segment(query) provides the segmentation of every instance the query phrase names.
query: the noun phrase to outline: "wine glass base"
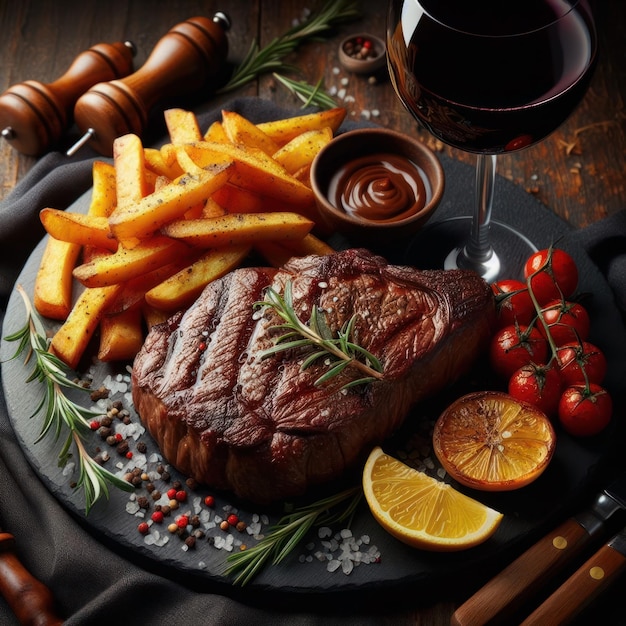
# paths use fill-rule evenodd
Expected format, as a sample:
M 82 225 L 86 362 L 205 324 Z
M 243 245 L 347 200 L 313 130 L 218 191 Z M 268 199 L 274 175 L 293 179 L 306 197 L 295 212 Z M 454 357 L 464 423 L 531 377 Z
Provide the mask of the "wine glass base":
M 471 216 L 459 216 L 427 224 L 409 244 L 405 259 L 407 263 L 421 269 L 456 269 L 464 266 L 463 260 L 458 258 L 470 236 Z M 537 251 L 537 247 L 524 235 L 509 225 L 492 220 L 490 224 L 490 239 L 494 252 L 491 258 L 484 260 L 476 270 L 488 283 L 505 278 L 523 278 L 523 267 L 529 256 Z

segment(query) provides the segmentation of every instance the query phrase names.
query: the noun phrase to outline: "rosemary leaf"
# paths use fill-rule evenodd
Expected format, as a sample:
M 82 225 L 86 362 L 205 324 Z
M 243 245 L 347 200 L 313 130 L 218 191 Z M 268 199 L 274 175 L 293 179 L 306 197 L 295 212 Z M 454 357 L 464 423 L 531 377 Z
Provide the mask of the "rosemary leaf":
M 294 307 L 291 281 L 286 281 L 283 296 L 270 287 L 266 291 L 265 300 L 254 303 L 256 307 L 266 306 L 272 308 L 286 323 L 274 326 L 270 328 L 288 331 L 276 339 L 275 345 L 263 351 L 260 356 L 265 358 L 290 349 L 313 348 L 319 349 L 305 359 L 301 366 L 302 371 L 323 356 L 329 357 L 329 370 L 315 381 L 315 385 L 321 385 L 336 376 L 349 366 L 359 369 L 365 376 L 359 379 L 364 383 L 383 378 L 382 366 L 379 360 L 368 351 L 350 339 L 356 323 L 356 315 L 352 317 L 334 337 L 324 318 L 316 305 L 312 307 L 308 325 L 300 320 L 296 314 Z M 358 356 L 363 357 L 366 361 L 359 361 Z M 302 338 L 293 339 L 296 335 Z M 355 385 L 351 382 L 350 387 Z
M 39 381 L 42 387 L 42 397 L 31 417 L 43 413 L 43 419 L 39 435 L 35 442 L 40 442 L 47 433 L 52 432 L 55 440 L 59 440 L 65 429 L 69 433 L 64 442 L 59 454 L 59 464 L 63 467 L 71 456 L 71 448 L 73 444 L 78 453 L 79 473 L 77 488 L 82 486 L 84 491 L 86 512 L 88 513 L 95 502 L 103 496 L 108 497 L 108 483 L 126 491 L 133 491 L 134 487 L 128 482 L 120 478 L 99 465 L 87 452 L 82 441 L 83 434 L 90 431 L 89 419 L 100 414 L 74 402 L 64 393 L 64 389 L 73 389 L 87 393 L 88 389 L 68 378 L 68 370 L 65 365 L 59 358 L 48 351 L 49 344 L 43 323 L 33 308 L 23 288 L 18 285 L 17 289 L 23 299 L 27 314 L 27 319 L 23 327 L 4 339 L 17 342 L 17 348 L 12 358 L 25 354 L 25 365 L 34 359 L 33 369 L 25 382 Z
M 275 565 L 283 561 L 305 537 L 312 527 L 319 525 L 343 522 L 351 519 L 362 497 L 361 486 L 348 489 L 300 508 L 282 517 L 255 546 L 239 552 L 233 553 L 227 557 L 227 574 L 235 576 L 233 583 L 243 586 L 252 580 L 268 562 Z M 332 511 L 347 500 L 347 507 L 342 511 Z
M 321 109 L 330 109 L 337 106 L 337 102 L 327 93 L 322 89 L 323 79 L 319 80 L 316 85 L 312 85 L 304 81 L 296 81 L 274 71 L 273 75 L 275 79 L 303 102 L 302 109 L 311 106 L 316 106 Z
M 279 70 L 284 71 L 292 68 L 284 63 L 284 58 L 296 49 L 300 44 L 310 40 L 318 39 L 329 32 L 335 26 L 358 18 L 361 14 L 358 8 L 359 4 L 353 0 L 329 0 L 319 12 L 313 14 L 305 21 L 292 27 L 281 36 L 273 39 L 266 47 L 260 48 L 258 41 L 253 40 L 247 54 L 234 71 L 226 85 L 219 89 L 217 93 L 228 93 L 255 79 L 262 74 Z

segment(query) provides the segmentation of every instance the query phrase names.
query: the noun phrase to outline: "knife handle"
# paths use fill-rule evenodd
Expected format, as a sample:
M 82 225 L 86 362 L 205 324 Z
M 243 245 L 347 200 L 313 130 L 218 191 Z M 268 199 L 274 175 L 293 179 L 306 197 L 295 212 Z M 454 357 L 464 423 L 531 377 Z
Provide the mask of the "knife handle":
M 523 622 L 523 626 L 529 626 L 566 624 L 603 592 L 626 567 L 626 557 L 608 545 L 604 545 L 582 566 L 569 578 L 550 596 Z
M 546 535 L 488 582 L 456 610 L 451 620 L 451 626 L 480 626 L 500 621 L 513 613 L 549 579 L 560 571 L 583 550 L 584 546 L 589 542 L 590 536 L 577 521 L 571 518 Z
M 14 539 L 12 535 L 0 532 L 0 592 L 4 597 L 20 623 L 25 626 L 58 626 L 63 622 L 56 614 L 53 607 L 54 602 L 50 590 L 42 583 L 31 575 L 25 568 L 14 553 Z

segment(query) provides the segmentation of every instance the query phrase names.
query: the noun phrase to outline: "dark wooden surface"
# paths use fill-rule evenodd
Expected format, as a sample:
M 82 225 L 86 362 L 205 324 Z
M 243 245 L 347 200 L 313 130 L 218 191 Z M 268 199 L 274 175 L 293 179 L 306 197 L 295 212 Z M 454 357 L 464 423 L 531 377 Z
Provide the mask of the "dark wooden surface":
M 53 3 L 35 0 L 21 0 L 17 2 L 0 2 L 0 93 L 16 83 L 29 79 L 49 83 L 65 73 L 76 55 L 96 43 L 132 40 L 139 49 L 134 64 L 139 68 L 156 43 L 174 24 L 196 15 L 212 15 L 215 10 L 227 10 L 233 22 L 229 35 L 229 60 L 235 63 L 246 53 L 254 37 L 263 45 L 286 30 L 319 2 L 229 0 L 225 2 L 194 0 L 179 0 L 175 2 L 143 2 L 139 0 L 61 0 Z M 599 64 L 586 98 L 566 123 L 540 145 L 499 159 L 499 173 L 526 189 L 574 227 L 582 227 L 626 207 L 626 47 L 623 40 L 626 23 L 626 3 L 621 0 L 599 0 L 595 5 L 600 39 Z M 347 34 L 364 31 L 384 37 L 386 2 L 379 0 L 366 0 L 360 3 L 363 15 L 361 20 L 341 27 L 326 41 L 304 45 L 288 60 L 301 69 L 303 78 L 314 84 L 323 76 L 327 90 L 345 90 L 346 98 L 336 100 L 348 109 L 349 116 L 356 119 L 365 116 L 382 125 L 420 136 L 433 146 L 431 138 L 420 129 L 396 98 L 384 72 L 374 84 L 367 78 L 349 74 L 340 68 L 337 52 L 340 40 Z M 0 200 L 6 198 L 14 186 L 32 167 L 36 159 L 21 155 L 3 140 L 0 144 Z M 230 95 L 259 95 L 287 107 L 298 108 L 301 104 L 267 75 Z M 447 624 L 454 607 L 453 603 L 441 603 L 392 617 L 394 623 Z M 437 149 L 460 160 L 473 162 L 473 158 L 440 145 Z M 466 599 L 460 589 L 458 601 Z

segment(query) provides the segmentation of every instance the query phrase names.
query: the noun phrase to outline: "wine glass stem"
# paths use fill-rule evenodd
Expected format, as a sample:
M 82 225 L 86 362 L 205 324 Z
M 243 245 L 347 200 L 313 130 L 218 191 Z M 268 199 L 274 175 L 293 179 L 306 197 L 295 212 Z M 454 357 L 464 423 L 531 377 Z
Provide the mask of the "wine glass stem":
M 457 259 L 457 267 L 477 271 L 486 281 L 493 281 L 500 271 L 500 262 L 491 244 L 489 235 L 494 193 L 496 165 L 496 156 L 479 154 L 477 158 L 476 173 L 475 206 L 471 224 L 470 239 L 459 253 Z

